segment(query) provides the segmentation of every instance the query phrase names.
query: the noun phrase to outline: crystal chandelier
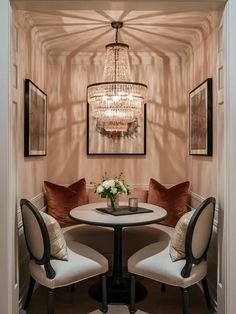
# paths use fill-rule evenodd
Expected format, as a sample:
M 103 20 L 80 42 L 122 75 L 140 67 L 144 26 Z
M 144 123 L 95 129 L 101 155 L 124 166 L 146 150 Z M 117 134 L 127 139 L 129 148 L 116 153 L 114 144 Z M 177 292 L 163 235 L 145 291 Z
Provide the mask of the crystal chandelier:
M 127 124 L 132 122 L 139 118 L 142 114 L 142 107 L 146 100 L 147 85 L 140 83 L 130 81 L 130 68 L 128 54 L 129 46 L 126 44 L 118 42 L 118 30 L 123 27 L 123 22 L 111 22 L 112 28 L 116 29 L 116 34 L 115 43 L 106 44 L 106 55 L 103 82 L 91 84 L 87 86 L 88 97 L 88 101 L 91 106 L 93 117 L 104 123 L 104 128 L 108 131 L 127 131 Z

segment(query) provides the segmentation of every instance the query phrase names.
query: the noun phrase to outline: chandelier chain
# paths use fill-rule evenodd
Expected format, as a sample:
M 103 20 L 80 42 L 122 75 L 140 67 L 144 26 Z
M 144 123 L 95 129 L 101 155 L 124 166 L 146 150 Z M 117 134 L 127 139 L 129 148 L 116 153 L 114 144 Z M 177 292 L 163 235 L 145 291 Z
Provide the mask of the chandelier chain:
M 116 28 L 116 31 L 115 42 L 118 43 L 118 28 Z

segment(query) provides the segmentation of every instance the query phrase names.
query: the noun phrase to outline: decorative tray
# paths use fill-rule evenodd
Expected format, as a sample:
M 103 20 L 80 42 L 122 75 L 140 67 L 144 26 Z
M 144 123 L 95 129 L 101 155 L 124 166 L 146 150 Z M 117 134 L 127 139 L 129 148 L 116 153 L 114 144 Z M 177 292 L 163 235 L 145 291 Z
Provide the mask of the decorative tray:
M 96 208 L 96 210 L 101 212 L 104 213 L 110 214 L 114 216 L 118 216 L 125 215 L 135 214 L 144 213 L 153 212 L 153 210 L 145 208 L 139 207 L 135 210 L 129 208 L 129 206 L 120 206 L 118 209 L 114 210 L 111 209 L 106 207 L 107 208 Z

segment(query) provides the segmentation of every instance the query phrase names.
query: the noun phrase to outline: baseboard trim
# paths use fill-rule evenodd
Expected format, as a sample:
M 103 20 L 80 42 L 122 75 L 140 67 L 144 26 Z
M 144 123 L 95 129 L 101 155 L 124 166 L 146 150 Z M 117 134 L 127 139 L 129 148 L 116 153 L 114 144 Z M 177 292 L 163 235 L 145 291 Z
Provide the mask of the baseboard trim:
M 25 295 L 23 295 L 19 300 L 18 305 L 19 303 L 19 309 L 20 311 L 23 307 Z
M 23 307 L 27 292 L 28 292 L 28 286 L 25 284 L 23 288 L 25 288 L 23 289 L 27 291 L 26 292 L 24 295 L 23 294 L 19 300 L 18 305 L 19 303 L 19 310 L 23 310 Z M 35 284 L 33 292 L 34 294 L 35 292 L 38 288 L 40 286 L 36 281 Z M 26 312 L 28 311 L 24 310 L 26 314 Z

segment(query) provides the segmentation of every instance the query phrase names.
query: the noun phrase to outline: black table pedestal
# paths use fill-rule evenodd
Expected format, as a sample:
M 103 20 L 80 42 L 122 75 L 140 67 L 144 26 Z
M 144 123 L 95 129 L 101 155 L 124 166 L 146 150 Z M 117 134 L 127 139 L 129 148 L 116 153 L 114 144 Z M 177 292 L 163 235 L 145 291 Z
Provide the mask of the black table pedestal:
M 114 241 L 113 264 L 113 269 L 112 276 L 107 278 L 107 283 L 108 303 L 119 304 L 130 304 L 130 282 L 128 278 L 123 278 L 122 265 L 122 226 L 114 226 Z M 99 282 L 93 285 L 89 290 L 89 294 L 96 300 L 101 301 L 101 287 Z M 136 281 L 136 301 L 139 301 L 145 298 L 147 294 L 147 291 L 145 287 Z
M 111 304 L 129 304 L 130 302 L 130 283 L 129 278 L 123 278 L 121 283 L 119 284 L 121 285 L 116 285 L 112 284 L 112 277 L 108 277 L 107 279 L 107 283 L 108 303 Z M 100 302 L 101 302 L 102 298 L 101 291 L 101 286 L 99 281 L 98 281 L 90 287 L 89 292 L 90 296 L 94 299 Z M 147 291 L 145 287 L 136 280 L 136 302 L 140 301 L 146 297 L 147 293 Z

